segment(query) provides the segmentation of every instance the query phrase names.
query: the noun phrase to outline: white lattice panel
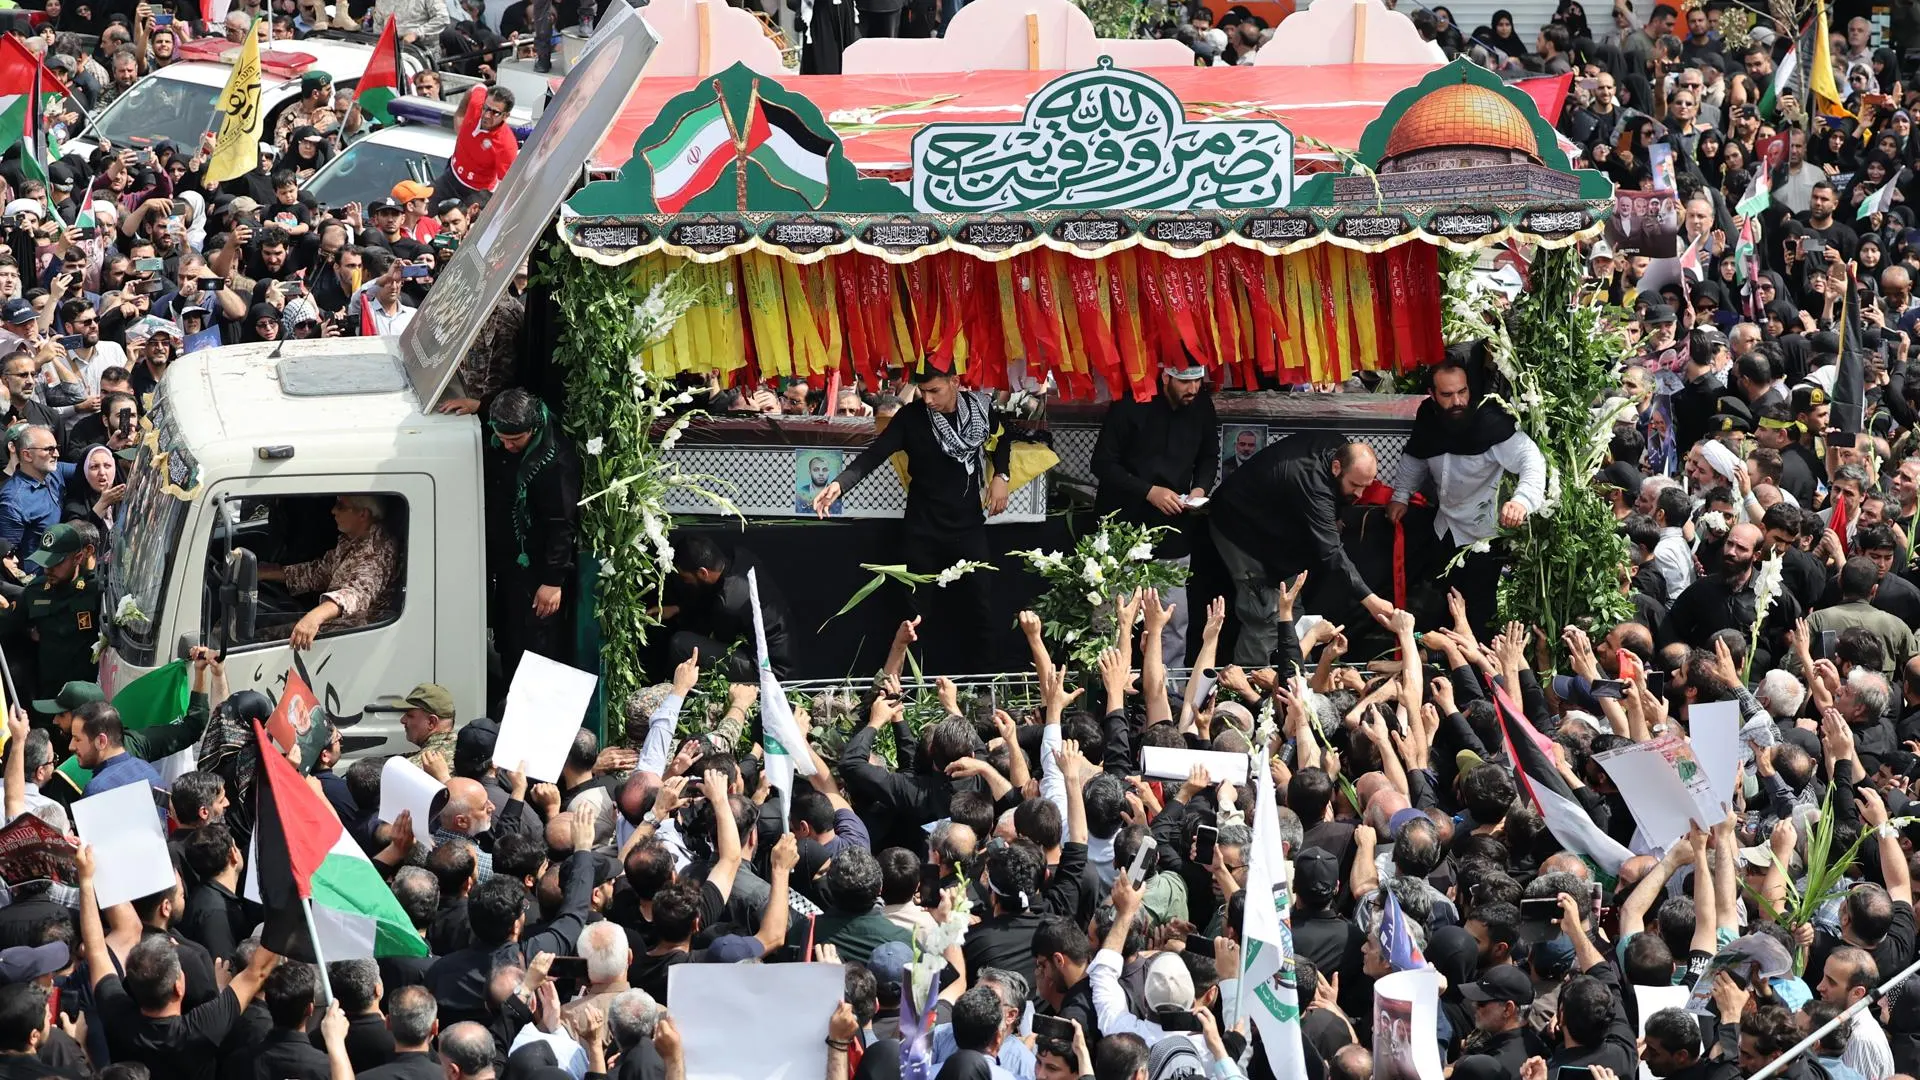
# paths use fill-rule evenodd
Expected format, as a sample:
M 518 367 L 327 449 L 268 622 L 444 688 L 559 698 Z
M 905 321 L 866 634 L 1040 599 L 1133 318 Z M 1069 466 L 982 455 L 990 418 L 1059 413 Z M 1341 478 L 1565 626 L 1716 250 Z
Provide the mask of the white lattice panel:
M 740 514 L 747 517 L 781 517 L 812 516 L 811 508 L 803 507 L 800 486 L 808 480 L 808 462 L 818 457 L 831 466 L 825 472 L 829 479 L 858 454 L 861 447 L 682 445 L 669 452 L 681 470 L 704 477 L 701 485 L 729 499 Z M 892 467 L 883 465 L 839 501 L 835 518 L 900 518 L 904 513 L 906 493 Z M 1011 494 L 1007 513 L 989 519 L 989 524 L 1043 521 L 1047 507 L 1044 478 L 1028 483 Z M 667 500 L 667 509 L 678 514 L 713 514 L 726 512 L 691 488 L 676 489 Z M 1089 436 L 1087 454 L 1093 446 Z

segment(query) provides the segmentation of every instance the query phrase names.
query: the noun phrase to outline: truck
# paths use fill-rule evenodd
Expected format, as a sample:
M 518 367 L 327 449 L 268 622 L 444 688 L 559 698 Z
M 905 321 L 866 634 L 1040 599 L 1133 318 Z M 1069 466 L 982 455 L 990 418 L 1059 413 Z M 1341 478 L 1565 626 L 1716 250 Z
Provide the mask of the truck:
M 483 320 L 540 238 L 637 81 L 658 39 L 633 7 L 623 4 L 602 25 L 556 93 L 546 115 L 476 224 L 402 335 L 270 342 L 197 351 L 174 363 L 152 395 L 115 532 L 107 579 L 99 680 L 109 694 L 200 644 L 224 650 L 232 690 L 255 689 L 277 698 L 296 659 L 287 631 L 308 607 L 258 576 L 258 564 L 319 555 L 332 545 L 329 510 L 339 495 L 378 496 L 401 554 L 394 600 L 362 626 L 325 630 L 297 660 L 319 703 L 342 729 L 343 751 L 352 757 L 406 750 L 399 698 L 418 683 L 437 682 L 451 691 L 462 719 L 484 714 L 487 669 L 483 435 L 480 417 L 436 412 Z

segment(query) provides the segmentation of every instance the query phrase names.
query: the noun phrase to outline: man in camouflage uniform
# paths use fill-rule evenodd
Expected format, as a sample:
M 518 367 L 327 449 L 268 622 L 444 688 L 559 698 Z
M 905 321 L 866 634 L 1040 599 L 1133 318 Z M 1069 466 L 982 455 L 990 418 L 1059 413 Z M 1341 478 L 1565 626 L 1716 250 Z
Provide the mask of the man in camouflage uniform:
M 447 398 L 440 407 L 441 412 L 475 415 L 488 405 L 494 396 L 514 385 L 515 363 L 525 311 L 523 300 L 507 292 L 490 312 L 476 340 L 463 359 L 458 370 L 462 396 Z
M 426 755 L 430 752 L 438 755 L 440 763 L 450 766 L 454 759 L 456 744 L 455 726 L 456 710 L 452 694 L 439 684 L 419 684 L 401 700 L 407 708 L 401 719 L 403 730 L 408 740 L 423 749 L 409 756 L 409 760 L 423 769 L 427 768 Z
M 339 120 L 332 108 L 332 80 L 328 73 L 310 70 L 301 76 L 301 97 L 284 109 L 275 126 L 273 142 L 288 158 L 293 158 L 293 149 L 290 144 L 293 132 L 302 126 L 310 126 L 323 135 L 339 127 Z
M 336 497 L 332 513 L 342 537 L 337 545 L 318 559 L 294 565 L 259 564 L 259 579 L 282 581 L 294 595 L 320 594 L 320 602 L 291 628 L 290 643 L 293 649 L 308 649 L 322 630 L 335 631 L 369 624 L 391 612 L 399 559 L 398 545 L 383 526 L 384 506 L 376 495 L 343 495 Z
M 10 636 L 27 629 L 37 643 L 37 687 L 60 688 L 69 682 L 90 680 L 98 669 L 93 650 L 100 637 L 101 585 L 92 563 L 97 537 L 91 524 L 75 522 L 56 525 L 41 535 L 33 552 L 24 560 L 27 570 L 39 575 L 25 587 L 20 597 L 0 610 L 0 636 Z

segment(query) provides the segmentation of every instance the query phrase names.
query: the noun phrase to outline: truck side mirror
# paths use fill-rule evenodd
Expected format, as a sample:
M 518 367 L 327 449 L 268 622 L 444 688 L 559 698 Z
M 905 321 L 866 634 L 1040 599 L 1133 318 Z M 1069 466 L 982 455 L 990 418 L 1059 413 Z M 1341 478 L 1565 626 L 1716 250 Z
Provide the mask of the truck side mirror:
M 253 640 L 259 603 L 258 591 L 257 562 L 254 553 L 244 548 L 235 548 L 227 556 L 224 578 L 221 587 L 222 632 L 223 648 Z

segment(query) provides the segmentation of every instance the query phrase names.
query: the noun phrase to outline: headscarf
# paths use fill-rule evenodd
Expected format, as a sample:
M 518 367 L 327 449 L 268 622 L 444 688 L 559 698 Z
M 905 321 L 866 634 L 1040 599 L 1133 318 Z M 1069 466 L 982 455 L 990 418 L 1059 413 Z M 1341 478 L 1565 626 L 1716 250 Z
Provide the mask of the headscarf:
M 256 324 L 262 320 L 270 320 L 277 323 L 282 319 L 282 311 L 270 303 L 263 302 L 252 305 L 248 310 L 242 336 L 242 342 L 254 343 L 270 340 L 261 335 Z
M 304 323 L 316 323 L 320 321 L 320 314 L 317 306 L 308 295 L 288 298 L 281 312 L 281 334 L 284 339 L 294 337 L 295 328 Z
M 97 443 L 89 446 L 83 453 L 79 463 L 80 470 L 83 480 L 88 462 L 96 451 L 106 454 L 115 468 L 114 477 L 116 481 L 120 472 L 120 462 L 114 451 L 104 444 Z
M 334 155 L 332 147 L 322 132 L 310 125 L 301 125 L 292 131 L 285 158 L 281 167 L 290 168 L 297 172 L 314 171 L 328 163 Z M 296 147 L 309 137 L 318 137 L 320 141 L 314 144 L 314 157 L 310 160 L 302 157 Z
M 259 748 L 253 725 L 256 720 L 264 724 L 273 712 L 273 703 L 259 691 L 243 690 L 232 694 L 214 709 L 197 747 L 198 769 L 217 773 L 225 782 L 230 801 L 226 819 L 237 835 L 250 836 L 254 818 L 254 781 L 260 765 Z
M 992 1063 L 986 1056 L 976 1051 L 962 1049 L 958 1051 L 946 1060 L 934 1080 L 992 1080 Z

